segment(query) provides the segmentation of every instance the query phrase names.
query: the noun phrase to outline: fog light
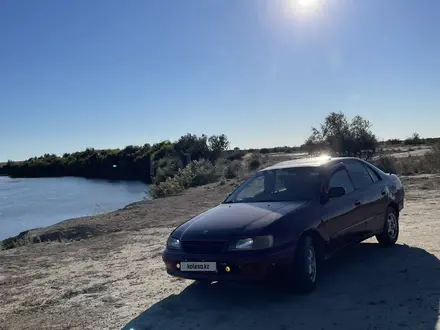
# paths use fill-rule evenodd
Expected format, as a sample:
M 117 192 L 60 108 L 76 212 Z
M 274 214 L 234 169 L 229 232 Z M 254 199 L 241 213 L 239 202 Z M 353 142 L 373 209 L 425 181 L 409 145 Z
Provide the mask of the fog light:
M 228 266 L 226 266 L 225 269 L 226 272 L 230 272 L 231 270 L 232 269 Z
M 180 269 L 180 263 L 177 263 L 176 266 L 177 269 Z

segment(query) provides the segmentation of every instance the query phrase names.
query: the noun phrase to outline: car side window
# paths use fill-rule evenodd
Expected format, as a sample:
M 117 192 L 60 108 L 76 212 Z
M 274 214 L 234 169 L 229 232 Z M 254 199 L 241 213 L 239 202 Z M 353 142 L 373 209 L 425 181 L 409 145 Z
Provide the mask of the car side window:
M 333 174 L 329 182 L 329 188 L 334 187 L 341 187 L 345 188 L 347 194 L 355 190 L 352 183 L 346 171 L 344 170 L 339 170 Z
M 361 189 L 373 184 L 373 180 L 366 168 L 363 165 L 363 164 L 357 161 L 349 161 L 345 163 L 347 167 L 348 172 L 351 178 L 352 179 L 356 189 Z
M 374 183 L 381 180 L 381 179 L 377 173 L 369 166 L 368 165 L 364 165 L 368 172 L 371 176 L 373 180 Z

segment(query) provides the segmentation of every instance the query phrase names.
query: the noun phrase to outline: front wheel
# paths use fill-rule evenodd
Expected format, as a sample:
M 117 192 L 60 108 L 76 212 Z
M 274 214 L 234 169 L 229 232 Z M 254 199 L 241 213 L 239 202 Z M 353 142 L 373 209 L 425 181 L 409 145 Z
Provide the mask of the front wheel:
M 318 263 L 316 251 L 316 248 L 312 239 L 310 236 L 306 236 L 301 239 L 298 245 L 295 255 L 292 278 L 290 279 L 292 287 L 295 291 L 299 292 L 306 293 L 310 292 L 314 290 L 316 285 L 318 267 Z
M 391 246 L 395 244 L 398 238 L 399 234 L 399 226 L 398 215 L 395 209 L 391 207 L 388 207 L 385 219 L 385 221 L 382 233 L 379 234 L 375 237 L 382 246 Z

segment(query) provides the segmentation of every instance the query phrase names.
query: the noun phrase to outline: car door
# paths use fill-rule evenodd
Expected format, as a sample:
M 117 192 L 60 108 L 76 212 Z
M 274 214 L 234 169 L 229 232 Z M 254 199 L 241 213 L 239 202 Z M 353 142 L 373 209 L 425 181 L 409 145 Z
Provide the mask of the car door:
M 384 181 L 376 172 L 372 167 L 367 164 L 363 164 L 372 178 L 373 180 L 372 192 L 370 192 L 376 196 L 376 200 L 373 206 L 373 217 L 366 224 L 369 235 L 376 234 L 382 230 L 384 223 L 385 216 L 386 212 L 389 202 L 388 197 L 389 193 L 389 189 L 386 185 Z
M 329 199 L 324 205 L 324 210 L 325 218 L 323 221 L 325 230 L 330 241 L 331 248 L 336 249 L 345 245 L 353 239 L 351 230 L 350 229 L 353 225 L 354 212 L 356 211 L 354 196 L 354 186 L 346 170 L 344 169 L 340 169 L 331 174 L 329 181 L 325 185 L 324 189 L 328 191 L 332 187 L 343 187 L 346 192 L 344 196 Z
M 369 228 L 375 221 L 377 218 L 377 206 L 378 201 L 381 197 L 380 192 L 380 188 L 376 185 L 375 185 L 372 177 L 361 161 L 350 159 L 343 162 L 347 167 L 347 170 L 355 189 L 353 195 L 355 198 L 355 206 L 356 208 L 354 214 L 354 226 L 352 227 L 353 235 L 356 239 L 362 239 L 368 236 Z

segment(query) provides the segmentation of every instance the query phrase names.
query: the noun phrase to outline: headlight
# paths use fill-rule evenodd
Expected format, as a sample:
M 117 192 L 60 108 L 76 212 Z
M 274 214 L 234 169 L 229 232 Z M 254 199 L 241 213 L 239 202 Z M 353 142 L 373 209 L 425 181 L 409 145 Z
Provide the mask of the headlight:
M 180 249 L 181 247 L 180 240 L 177 239 L 170 236 L 167 241 L 167 248 L 172 249 Z
M 267 235 L 265 236 L 259 236 L 252 238 L 248 238 L 240 239 L 236 241 L 231 244 L 229 249 L 232 250 L 258 250 L 270 248 L 272 247 L 274 243 L 274 239 L 272 235 Z

